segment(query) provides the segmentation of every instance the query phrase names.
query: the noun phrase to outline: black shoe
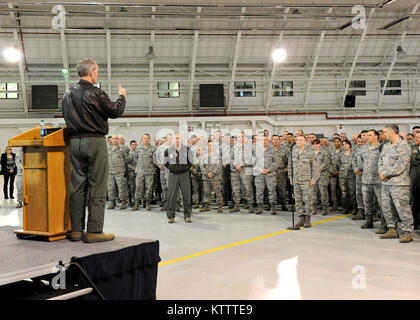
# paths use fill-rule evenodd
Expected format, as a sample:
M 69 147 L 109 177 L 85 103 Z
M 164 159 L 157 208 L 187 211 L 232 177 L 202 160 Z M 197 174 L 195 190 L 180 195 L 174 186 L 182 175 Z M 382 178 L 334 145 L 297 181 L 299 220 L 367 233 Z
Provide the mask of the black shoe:
M 7 196 L 5 196 L 4 199 L 9 199 L 9 197 Z
M 11 199 L 15 199 L 12 195 L 10 198 Z

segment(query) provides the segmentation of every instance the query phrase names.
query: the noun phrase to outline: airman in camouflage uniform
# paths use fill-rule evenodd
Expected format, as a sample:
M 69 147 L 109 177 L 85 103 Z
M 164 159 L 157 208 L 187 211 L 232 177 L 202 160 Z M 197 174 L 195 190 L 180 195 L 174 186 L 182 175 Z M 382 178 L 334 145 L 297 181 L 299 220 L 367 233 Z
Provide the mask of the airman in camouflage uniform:
M 355 191 L 355 174 L 353 168 L 353 164 L 355 155 L 351 152 L 351 144 L 347 139 L 343 143 L 343 150 L 340 155 L 337 161 L 337 166 L 339 169 L 339 179 L 340 187 L 342 194 L 342 202 L 343 210 L 342 214 L 346 214 L 350 213 L 356 209 L 357 211 L 357 205 Z M 346 145 L 349 146 L 347 151 L 346 149 Z
M 127 193 L 128 195 L 128 163 L 131 161 L 132 157 L 130 154 L 131 148 L 125 145 L 125 140 L 123 135 L 118 135 L 118 140 L 120 145 L 122 149 L 125 154 L 125 159 L 126 173 L 123 178 L 123 182 L 126 186 Z M 127 200 L 129 206 L 131 205 L 129 196 Z
M 385 138 L 391 143 L 384 144 L 379 160 L 378 168 L 380 178 L 382 182 L 382 210 L 387 223 L 388 231 L 380 236 L 382 239 L 397 238 L 399 237 L 396 227 L 396 216 L 393 211 L 395 209 L 397 214 L 401 221 L 401 227 L 403 234 L 400 238 L 400 242 L 404 243 L 412 241 L 413 237 L 413 217 L 411 211 L 409 195 L 410 189 L 410 179 L 409 175 L 410 169 L 410 159 L 412 151 L 409 145 L 399 137 L 399 129 L 397 125 L 391 124 L 385 126 L 384 131 Z
M 16 180 L 17 186 L 17 199 L 18 203 L 16 207 L 17 208 L 21 208 L 23 204 L 23 155 L 23 149 L 21 149 L 16 157 L 17 175 L 17 182 Z
M 353 168 L 356 175 L 356 194 L 357 210 L 356 215 L 351 219 L 355 220 L 359 220 L 364 219 L 365 215 L 364 209 L 364 205 L 362 189 L 362 178 L 363 172 L 359 171 L 361 154 L 366 153 L 365 137 L 365 133 L 364 136 L 357 139 L 357 146 L 355 146 L 353 151 L 354 155 L 353 160 Z
M 334 138 L 333 143 L 331 145 L 329 150 L 331 155 L 332 165 L 332 172 L 329 179 L 331 198 L 333 205 L 331 209 L 331 211 L 336 211 L 338 202 L 337 199 L 337 195 L 339 192 L 339 180 L 338 176 L 339 174 L 338 159 L 340 158 L 342 150 L 341 146 L 341 142 L 340 138 Z
M 241 133 L 231 150 L 231 183 L 234 196 L 234 201 L 235 205 L 230 212 L 241 212 L 239 207 L 241 196 L 241 183 L 244 187 L 245 191 L 245 198 L 250 207 L 248 212 L 253 213 L 254 209 L 253 205 L 254 199 L 252 181 L 253 177 L 252 172 L 253 159 L 252 146 L 245 142 L 244 133 Z
M 316 185 L 314 189 L 313 200 L 313 214 L 316 214 L 316 203 L 318 191 L 318 189 L 321 196 L 322 215 L 328 215 L 329 203 L 328 191 L 329 179 L 333 170 L 331 156 L 327 149 L 322 147 L 319 140 L 315 138 L 312 143 L 314 150 L 315 154 L 315 158 L 319 164 L 321 173 Z
M 381 207 L 381 181 L 379 177 L 378 163 L 380 154 L 380 145 L 378 142 L 379 134 L 374 130 L 370 130 L 368 133 L 368 145 L 364 148 L 364 152 L 359 155 L 358 167 L 359 171 L 363 172 L 362 179 L 362 189 L 365 209 L 366 217 L 366 223 L 361 227 L 362 229 L 373 228 L 374 216 L 376 215 L 375 208 L 375 197 L 380 209 Z M 386 221 L 382 214 L 382 222 L 381 227 L 386 228 Z
M 271 211 L 273 215 L 278 214 L 275 210 L 275 204 L 277 200 L 276 191 L 276 187 L 277 183 L 276 178 L 278 163 L 277 152 L 269 144 L 268 136 L 257 137 L 254 158 L 254 164 L 253 173 L 255 177 L 256 195 L 257 203 L 258 207 L 255 214 L 262 214 L 262 205 L 264 201 L 264 189 L 267 188 L 269 202 L 271 206 Z
M 128 202 L 130 207 L 134 206 L 135 199 L 136 183 L 136 174 L 135 170 L 136 170 L 137 163 L 135 159 L 135 151 L 137 147 L 137 142 L 133 141 L 130 144 L 130 150 L 129 155 L 132 160 L 127 162 L 127 175 L 128 197 Z
M 111 202 L 107 209 L 115 209 L 117 196 L 119 193 L 119 198 L 123 201 L 119 209 L 126 209 L 127 199 L 128 197 L 126 179 L 123 178 L 126 174 L 126 164 L 127 158 L 126 153 L 123 149 L 119 143 L 118 137 L 115 135 L 112 136 L 113 145 L 108 149 L 108 153 L 109 169 L 107 187 L 108 185 L 108 197 Z
M 283 211 L 287 211 L 286 202 L 286 196 L 287 176 L 286 172 L 287 172 L 287 157 L 288 149 L 278 143 L 280 142 L 279 136 L 273 134 L 272 139 L 272 144 L 273 150 L 276 154 L 277 161 L 276 178 L 276 182 L 278 193 L 277 195 Z
M 136 192 L 135 197 L 136 199 L 135 204 L 132 210 L 134 211 L 139 209 L 139 205 L 140 201 L 144 204 L 147 210 L 151 210 L 150 203 L 152 199 L 153 184 L 155 171 L 153 164 L 153 154 L 156 149 L 150 143 L 150 135 L 145 134 L 142 139 L 143 143 L 136 149 L 135 156 L 135 160 L 137 161 L 136 172 Z
M 192 194 L 192 197 L 193 209 L 197 209 L 199 206 L 201 192 L 203 188 L 203 184 L 200 172 L 200 164 L 199 160 L 197 156 L 197 152 L 199 147 L 199 145 L 196 141 L 197 137 L 193 135 L 191 138 L 191 145 L 189 146 L 192 154 L 193 154 L 193 163 L 194 163 L 191 169 Z
M 200 212 L 210 211 L 211 191 L 212 189 L 216 196 L 216 201 L 218 205 L 218 213 L 223 213 L 223 207 L 222 184 L 222 168 L 221 159 L 218 152 L 216 152 L 215 147 L 215 143 L 211 141 L 208 144 L 208 148 L 207 153 L 200 154 L 200 164 L 201 174 L 203 182 L 204 194 L 204 206 L 200 210 Z
M 312 203 L 313 189 L 321 173 L 319 164 L 316 159 L 315 152 L 307 144 L 306 138 L 303 136 L 298 136 L 296 144 L 291 150 L 288 161 L 288 174 L 292 187 L 293 185 L 294 192 L 296 211 L 300 218 L 295 227 L 311 227 L 310 217 L 313 212 Z
M 224 204 L 226 207 L 232 199 L 231 175 L 231 170 L 230 166 L 231 160 L 231 149 L 230 134 L 228 134 L 223 137 L 221 144 L 221 150 L 222 172 L 222 189 Z M 234 208 L 232 206 L 230 209 Z

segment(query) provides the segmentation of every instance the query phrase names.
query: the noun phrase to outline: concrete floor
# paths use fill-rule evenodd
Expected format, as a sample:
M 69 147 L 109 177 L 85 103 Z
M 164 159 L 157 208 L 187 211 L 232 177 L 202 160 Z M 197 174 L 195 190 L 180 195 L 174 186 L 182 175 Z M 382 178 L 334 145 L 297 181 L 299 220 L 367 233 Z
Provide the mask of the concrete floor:
M 291 212 L 282 212 L 276 217 L 265 211 L 263 215 L 248 214 L 246 209 L 234 214 L 200 213 L 194 209 L 191 224 L 185 223 L 179 212 L 174 224 L 168 224 L 165 212 L 160 212 L 158 206 L 153 206 L 152 211 L 110 210 L 106 212 L 104 231 L 114 233 L 118 236 L 160 240 L 161 263 L 159 267 L 157 299 L 179 299 L 183 300 L 208 299 L 402 299 L 420 299 L 420 233 L 416 232 L 414 241 L 408 244 L 401 244 L 396 240 L 381 240 L 372 230 L 360 230 L 361 221 L 353 221 L 348 217 L 333 214 L 323 217 L 318 214 L 312 218 L 313 228 L 296 231 L 285 231 L 291 224 Z M 22 209 L 15 209 L 15 200 L 2 200 L 0 204 L 0 225 L 20 226 L 22 222 Z

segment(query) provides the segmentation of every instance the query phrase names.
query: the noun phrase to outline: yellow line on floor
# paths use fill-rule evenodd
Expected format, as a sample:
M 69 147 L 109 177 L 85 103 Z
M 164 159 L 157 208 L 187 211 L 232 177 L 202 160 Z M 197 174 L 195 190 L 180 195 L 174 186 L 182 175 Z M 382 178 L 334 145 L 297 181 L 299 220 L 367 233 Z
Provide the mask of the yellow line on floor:
M 246 240 L 215 248 L 203 251 L 193 254 L 179 258 L 167 261 L 162 262 L 158 264 L 159 267 L 173 263 L 178 262 L 196 257 L 206 254 L 236 246 L 244 244 L 255 241 L 264 239 L 278 235 L 286 233 L 292 231 L 290 230 L 282 230 L 284 231 L 277 232 Z M 351 214 L 346 214 L 348 215 L 344 215 L 312 223 L 311 222 L 312 226 L 328 222 L 346 217 L 351 216 Z

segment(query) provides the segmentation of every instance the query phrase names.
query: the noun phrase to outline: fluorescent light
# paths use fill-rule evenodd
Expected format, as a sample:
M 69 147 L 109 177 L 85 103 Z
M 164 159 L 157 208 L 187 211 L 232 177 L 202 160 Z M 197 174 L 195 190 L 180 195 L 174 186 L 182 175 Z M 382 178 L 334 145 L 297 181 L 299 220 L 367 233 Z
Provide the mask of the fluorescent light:
M 63 75 L 68 74 L 69 70 L 66 68 L 62 68 L 62 70 L 61 70 Z
M 15 48 L 11 47 L 4 50 L 4 55 L 5 59 L 9 62 L 15 63 L 16 62 L 20 59 L 21 56 L 19 51 Z
M 283 62 L 286 58 L 287 56 L 286 51 L 283 49 L 275 49 L 272 54 L 272 59 L 275 61 L 273 62 L 279 63 Z

